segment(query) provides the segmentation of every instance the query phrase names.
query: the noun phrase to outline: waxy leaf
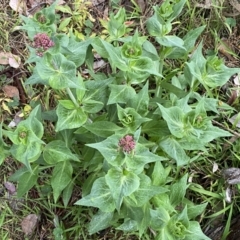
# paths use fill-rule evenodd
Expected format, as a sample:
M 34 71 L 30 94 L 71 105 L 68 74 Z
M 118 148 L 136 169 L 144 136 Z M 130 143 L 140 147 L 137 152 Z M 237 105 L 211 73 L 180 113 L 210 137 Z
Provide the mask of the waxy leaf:
M 158 194 L 159 194 L 169 191 L 165 188 L 157 186 L 153 186 L 149 177 L 143 174 L 141 174 L 140 176 L 139 174 L 140 181 L 140 185 L 136 191 L 131 195 L 128 198 L 128 202 L 130 205 L 132 201 L 132 206 L 136 207 L 140 207 L 147 203 L 152 197 Z
M 63 48 L 61 52 L 65 55 L 68 60 L 75 63 L 76 67 L 77 67 L 81 66 L 84 62 L 86 57 L 88 47 L 91 43 L 91 39 L 79 42 L 75 40 L 73 39 L 75 38 L 70 38 L 69 41 L 69 43 L 67 47 L 63 47 Z
M 59 140 L 55 140 L 50 142 L 45 146 L 45 147 L 43 151 L 43 157 L 46 162 L 51 165 L 60 162 L 65 162 L 71 160 L 79 161 L 78 157 L 72 153 L 68 147 L 67 148 L 65 142 Z
M 148 87 L 148 81 L 141 90 L 136 94 L 134 98 L 131 99 L 129 105 L 133 108 L 140 114 L 146 114 L 148 111 L 149 100 Z
M 190 159 L 186 154 L 182 147 L 178 142 L 178 141 L 173 138 L 169 137 L 161 141 L 160 142 L 159 144 L 160 146 L 164 151 L 166 153 L 175 160 L 176 160 L 178 166 L 180 166 L 187 165 L 190 161 Z
M 176 206 L 181 203 L 185 195 L 187 187 L 188 187 L 187 180 L 188 176 L 186 173 L 184 176 L 170 187 L 170 201 L 173 206 Z
M 107 138 L 108 137 L 116 132 L 120 131 L 122 128 L 118 126 L 114 123 L 109 121 L 97 121 L 90 124 L 84 124 L 86 125 L 82 126 L 91 132 L 98 136 Z
M 168 47 L 176 47 L 186 50 L 184 46 L 184 41 L 180 38 L 176 36 L 164 36 L 162 37 L 156 37 L 156 40 L 160 45 Z
M 107 228 L 108 227 L 112 224 L 112 221 L 114 213 L 112 212 L 103 212 L 99 210 L 98 213 L 93 216 L 89 225 L 89 226 L 88 230 L 90 235 L 91 235 L 97 232 Z
M 56 113 L 57 113 L 58 119 L 56 126 L 56 130 L 57 132 L 65 129 L 70 129 L 77 128 L 83 125 L 87 120 L 87 116 L 80 106 L 73 109 L 68 109 L 61 105 L 61 101 L 59 105 L 58 105 Z
M 129 171 L 131 171 L 135 173 L 136 174 L 140 174 L 143 170 L 145 165 L 151 162 L 162 161 L 167 159 L 163 157 L 155 154 L 149 151 L 149 149 L 138 143 L 136 146 L 136 147 L 133 154 L 130 154 L 126 155 L 126 159 L 125 160 L 128 172 Z
M 101 40 L 102 44 L 108 53 L 109 54 L 109 58 L 111 61 L 112 65 L 118 68 L 123 71 L 127 71 L 128 70 L 128 66 L 125 60 L 122 58 L 120 50 L 116 47 L 114 47 L 109 43 L 103 40 Z
M 182 109 L 178 107 L 174 106 L 175 107 L 166 108 L 159 104 L 158 105 L 162 114 L 162 116 L 167 123 L 169 129 L 171 133 L 175 136 L 179 138 L 182 138 L 185 134 L 185 130 L 183 121 L 184 119 L 184 115 Z
M 126 171 L 121 171 L 114 169 L 110 169 L 105 177 L 107 185 L 108 185 L 111 191 L 111 192 L 116 204 L 116 208 L 119 212 L 123 199 L 123 197 L 128 196 L 138 189 L 140 183 L 139 178 L 136 174 Z
M 77 205 L 90 206 L 98 208 L 102 211 L 105 212 L 113 212 L 115 208 L 115 204 L 110 190 L 106 182 L 104 177 L 100 177 L 102 178 L 98 178 L 93 184 L 90 194 L 77 201 L 75 204 Z
M 21 197 L 31 189 L 36 183 L 39 176 L 38 177 L 39 171 L 39 166 L 35 166 L 32 171 L 32 172 L 27 171 L 22 174 L 19 179 L 17 191 L 17 195 L 19 198 Z
M 73 168 L 72 167 L 71 163 L 68 161 L 63 161 L 65 162 L 60 162 L 55 166 L 53 171 L 51 180 L 51 184 L 53 191 L 54 202 L 56 203 L 61 193 L 68 185 L 72 179 Z
M 121 140 L 122 135 L 113 135 L 104 140 L 104 141 L 97 143 L 89 144 L 85 144 L 88 146 L 97 149 L 103 156 L 107 162 L 113 166 L 119 167 L 120 166 L 123 164 L 125 158 L 123 153 L 119 151 L 119 147 L 118 145 L 120 138 Z
M 112 84 L 108 87 L 110 87 L 111 91 L 108 102 L 107 104 L 122 103 L 127 103 L 129 100 L 134 98 L 136 94 L 135 90 L 130 86 L 128 85 L 114 85 Z
M 69 83 L 70 79 L 76 77 L 76 66 L 73 62 L 68 60 L 66 57 L 59 53 L 54 55 L 50 55 L 49 53 L 46 53 L 41 61 L 37 62 L 36 68 L 37 68 L 39 76 L 44 80 L 48 80 L 49 85 L 53 88 L 56 89 L 62 89 L 68 87 L 69 87 Z

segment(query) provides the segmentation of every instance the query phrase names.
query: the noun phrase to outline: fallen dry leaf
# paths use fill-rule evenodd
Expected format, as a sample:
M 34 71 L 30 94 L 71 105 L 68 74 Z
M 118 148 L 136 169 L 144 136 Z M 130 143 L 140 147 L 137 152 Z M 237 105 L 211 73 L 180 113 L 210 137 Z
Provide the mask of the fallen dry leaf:
M 234 115 L 229 119 L 229 123 L 230 122 L 236 126 L 236 127 L 240 128 L 240 118 L 239 120 L 240 116 L 239 118 L 239 113 Z
M 20 13 L 21 14 L 23 13 L 26 8 L 26 1 L 24 0 L 10 0 L 9 5 L 13 10 Z
M 4 65 L 8 65 L 8 63 L 11 67 L 18 68 L 20 65 L 21 61 L 20 57 L 11 53 L 7 52 L 8 53 L 4 52 L 0 52 L 0 64 Z
M 6 96 L 7 97 L 13 98 L 14 97 L 19 99 L 19 90 L 14 86 L 7 85 L 2 88 L 4 92 L 4 93 Z
M 12 128 L 17 126 L 24 118 L 23 116 L 19 116 L 23 113 L 20 111 L 16 113 L 13 120 L 9 123 L 8 127 Z
M 212 172 L 215 173 L 218 169 L 218 165 L 215 161 L 213 164 Z
M 13 55 L 10 53 L 0 52 L 0 64 L 5 65 L 7 65 L 9 62 L 9 58 Z
M 10 182 L 4 182 L 4 185 L 5 187 L 8 191 L 10 195 L 14 195 L 16 192 L 16 188 L 14 184 Z
M 19 68 L 21 61 L 20 57 L 19 57 L 15 55 L 11 55 L 13 56 L 9 57 L 9 61 L 8 61 L 10 66 L 14 68 Z
M 38 221 L 38 216 L 35 214 L 30 214 L 24 218 L 21 223 L 22 231 L 27 235 L 31 235 L 35 229 L 37 225 Z

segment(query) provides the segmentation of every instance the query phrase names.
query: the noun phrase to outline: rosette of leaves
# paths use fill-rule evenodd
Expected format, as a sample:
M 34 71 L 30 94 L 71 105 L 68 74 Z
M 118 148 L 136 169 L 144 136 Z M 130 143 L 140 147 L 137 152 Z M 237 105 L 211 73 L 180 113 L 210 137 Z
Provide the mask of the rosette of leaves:
M 202 41 L 194 52 L 189 62 L 187 62 L 184 71 L 185 78 L 188 79 L 190 87 L 195 88 L 201 83 L 205 88 L 208 92 L 209 96 L 212 96 L 211 92 L 209 88 L 215 88 L 221 86 L 223 86 L 229 79 L 234 74 L 239 72 L 239 68 L 230 68 L 226 66 L 225 65 L 221 59 L 214 55 L 213 56 L 209 56 L 205 58 L 202 53 L 202 46 L 203 48 Z
M 23 20 L 25 24 L 19 28 L 22 29 L 23 29 L 27 31 L 28 37 L 32 40 L 37 33 L 47 33 L 51 35 L 51 34 L 56 32 L 56 26 L 55 22 L 56 18 L 55 9 L 56 6 L 58 1 L 55 1 L 52 5 L 46 8 L 45 8 L 38 12 L 34 14 L 33 18 L 22 16 L 21 17 Z
M 159 232 L 155 239 L 158 240 L 166 239 L 173 240 L 189 240 L 193 239 L 202 240 L 210 240 L 202 231 L 200 226 L 198 222 L 196 221 L 190 221 L 188 215 L 187 207 L 184 208 L 181 212 L 182 213 L 176 213 L 171 216 L 169 214 L 163 207 L 159 207 L 159 208 L 155 210 L 151 210 L 152 224 L 153 229 Z
M 188 95 L 183 102 L 183 100 L 178 100 L 178 105 L 167 108 L 159 104 L 158 104 L 162 117 L 165 121 L 168 127 L 169 133 L 164 136 L 160 137 L 159 142 L 159 146 L 171 157 L 176 160 L 178 166 L 184 165 L 194 160 L 189 158 L 184 150 L 203 150 L 205 145 L 213 140 L 219 137 L 230 136 L 232 135 L 228 132 L 212 125 L 211 120 L 212 118 L 207 116 L 204 99 L 201 99 L 195 107 L 194 109 L 186 103 L 186 102 L 189 97 Z
M 133 58 L 134 59 L 140 57 L 142 54 L 142 46 L 143 42 L 147 39 L 145 37 L 143 38 L 140 37 L 138 33 L 138 31 L 136 31 L 133 37 L 130 37 L 130 41 L 126 41 L 123 45 L 121 49 L 122 54 L 125 58 L 129 59 Z
M 39 157 L 42 151 L 42 147 L 44 143 L 41 139 L 43 135 L 44 131 L 43 126 L 41 122 L 40 115 L 41 117 L 40 107 L 38 106 L 32 111 L 26 120 L 20 122 L 14 132 L 10 131 L 3 130 L 3 135 L 4 135 L 10 139 L 13 144 L 11 148 L 10 147 L 10 152 L 13 156 L 16 159 L 21 162 L 28 167 L 30 166 L 29 163 L 32 162 L 36 161 Z
M 185 201 L 185 197 L 186 191 L 188 187 L 188 175 L 186 174 L 177 180 L 168 187 L 168 191 L 162 194 L 155 195 L 152 200 L 153 207 L 150 211 L 151 220 L 150 225 L 157 233 L 156 240 L 169 239 L 175 240 L 182 239 L 189 240 L 194 238 L 200 240 L 204 239 L 209 240 L 209 238 L 204 235 L 198 222 L 193 220 L 198 216 L 206 209 L 207 203 L 202 204 L 198 205 L 194 205 L 191 201 Z M 154 169 L 151 177 L 154 184 L 159 185 L 165 186 L 168 178 L 169 171 L 162 166 L 161 162 L 159 163 L 155 163 Z
M 131 108 L 126 108 L 124 109 L 117 105 L 117 111 L 118 117 L 123 126 L 124 126 L 130 130 L 130 132 L 135 132 L 141 125 L 143 123 L 152 120 L 147 118 L 141 116 L 141 115 L 137 113 L 135 109 Z

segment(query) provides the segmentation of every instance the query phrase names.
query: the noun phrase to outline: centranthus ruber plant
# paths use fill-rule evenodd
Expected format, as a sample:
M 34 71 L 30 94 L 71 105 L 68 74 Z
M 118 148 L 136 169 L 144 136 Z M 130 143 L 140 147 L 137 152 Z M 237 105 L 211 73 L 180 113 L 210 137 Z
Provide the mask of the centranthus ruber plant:
M 212 96 L 212 91 L 226 83 L 233 74 L 239 72 L 239 68 L 229 68 L 216 56 L 203 56 L 201 42 L 195 47 L 196 42 L 205 26 L 190 30 L 184 37 L 172 35 L 173 21 L 180 15 L 186 0 L 167 0 L 159 6 L 153 6 L 154 14 L 146 22 L 147 35 L 143 37 L 137 29 L 133 34 L 126 26 L 114 29 L 126 20 L 126 10 L 120 9 L 116 16 L 112 14 L 105 28 L 110 30 L 106 39 L 96 36 L 79 40 L 72 34 L 62 34 L 58 29 L 59 24 L 55 9 L 57 2 L 35 14 L 33 18 L 23 17 L 23 27 L 32 43 L 29 47 L 30 55 L 27 62 L 33 69 L 32 75 L 25 81 L 26 89 L 29 85 L 40 86 L 46 93 L 50 90 L 55 99 L 48 109 L 41 105 L 33 104 L 33 110 L 14 130 L 3 128 L 1 132 L 2 139 L 8 138 L 10 145 L 1 140 L 1 163 L 6 156 L 11 155 L 24 166 L 11 177 L 18 182 L 18 196 L 22 197 L 34 186 L 42 187 L 40 179 L 46 170 L 50 171 L 49 180 L 44 184 L 50 187 L 55 204 L 62 201 L 65 207 L 72 203 L 71 198 L 76 186 L 81 187 L 81 195 L 75 203 L 80 208 L 94 208 L 88 227 L 90 235 L 110 227 L 126 232 L 138 232 L 141 239 L 146 232 L 154 233 L 152 238 L 159 240 L 175 240 L 209 239 L 201 230 L 198 217 L 206 208 L 206 202 L 196 202 L 192 199 L 187 199 L 189 170 L 193 162 L 200 161 L 198 151 L 206 151 L 209 143 L 217 138 L 231 136 L 230 133 L 212 124 L 212 118 L 227 105 L 219 105 L 219 101 Z M 97 53 L 109 66 L 102 71 L 95 72 L 94 59 Z M 179 66 L 174 68 L 168 62 L 174 59 L 180 62 Z M 204 90 L 204 97 L 196 91 L 199 87 Z M 48 124 L 52 129 L 51 134 L 46 134 Z

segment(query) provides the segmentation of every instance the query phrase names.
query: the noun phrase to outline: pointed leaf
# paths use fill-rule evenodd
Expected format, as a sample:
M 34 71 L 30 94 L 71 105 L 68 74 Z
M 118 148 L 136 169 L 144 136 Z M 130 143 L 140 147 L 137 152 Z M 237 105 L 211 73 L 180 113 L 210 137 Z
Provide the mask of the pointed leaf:
M 185 130 L 183 121 L 184 117 L 183 111 L 179 107 L 173 106 L 175 107 L 166 108 L 159 104 L 158 105 L 162 114 L 162 116 L 167 123 L 170 131 L 173 135 L 179 138 L 182 138 L 185 134 Z
M 115 204 L 110 190 L 106 182 L 104 177 L 101 177 L 96 180 L 93 185 L 90 194 L 77 201 L 75 204 L 77 205 L 90 206 L 98 208 L 102 211 L 105 212 L 113 212 L 115 208 Z
M 77 128 L 83 125 L 87 120 L 87 116 L 84 112 L 81 107 L 76 108 L 76 107 L 73 109 L 68 109 L 61 105 L 61 103 L 60 103 L 57 108 L 57 111 L 56 111 L 58 118 L 56 129 L 57 132 L 66 129 L 70 129 Z
M 125 171 L 124 172 L 116 170 L 117 169 L 110 169 L 105 177 L 107 183 L 111 191 L 113 197 L 116 203 L 116 207 L 119 212 L 123 199 L 123 197 L 128 196 L 138 189 L 140 183 L 139 180 L 138 176 L 133 173 Z
M 39 167 L 37 166 L 33 168 L 32 172 L 28 172 L 30 171 L 24 173 L 20 176 L 17 191 L 17 195 L 19 198 L 23 196 L 26 193 L 36 184 L 38 177 L 39 171 Z
M 173 138 L 169 137 L 163 140 L 159 143 L 160 146 L 164 151 L 166 153 L 175 160 L 176 160 L 178 166 L 181 166 L 186 165 L 189 163 L 190 159 L 186 154 L 185 152 L 179 143 Z
M 43 151 L 43 157 L 46 162 L 51 165 L 51 164 L 55 164 L 59 162 L 63 162 L 71 160 L 79 161 L 78 157 L 71 152 L 71 151 L 66 145 L 63 141 L 59 140 L 55 140 L 50 142 L 45 146 L 45 147 Z
M 52 175 L 51 181 L 51 185 L 53 190 L 54 202 L 56 203 L 62 191 L 65 189 L 72 179 L 72 177 L 73 169 L 71 163 L 68 161 L 64 161 L 66 162 L 59 162 L 54 168 Z
M 114 212 L 102 212 L 100 211 L 92 217 L 88 230 L 90 235 L 94 234 L 95 233 L 104 229 L 105 229 L 111 225 L 112 225 L 113 213 Z

